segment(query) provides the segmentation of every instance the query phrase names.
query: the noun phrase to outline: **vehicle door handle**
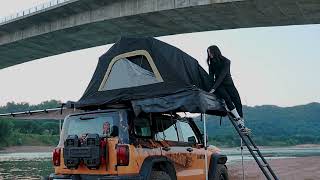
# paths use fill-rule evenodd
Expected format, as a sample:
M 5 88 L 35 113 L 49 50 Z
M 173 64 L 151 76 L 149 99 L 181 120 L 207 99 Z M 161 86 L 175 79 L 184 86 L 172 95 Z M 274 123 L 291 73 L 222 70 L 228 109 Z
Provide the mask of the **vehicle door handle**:
M 190 148 L 190 147 L 186 149 L 188 152 L 192 152 L 193 150 L 193 148 Z
M 162 150 L 167 151 L 168 151 L 172 148 L 168 147 L 163 147 Z

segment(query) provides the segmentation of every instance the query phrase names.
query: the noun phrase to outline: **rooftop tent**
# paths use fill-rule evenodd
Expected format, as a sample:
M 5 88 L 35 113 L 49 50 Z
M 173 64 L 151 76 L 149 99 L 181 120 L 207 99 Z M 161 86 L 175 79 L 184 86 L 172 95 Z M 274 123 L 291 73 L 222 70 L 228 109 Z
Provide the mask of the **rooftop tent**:
M 209 90 L 210 82 L 209 77 L 205 70 L 201 67 L 195 59 L 177 48 L 151 37 L 141 38 L 123 37 L 117 42 L 104 54 L 100 58 L 94 74 L 85 92 L 79 101 L 75 103 L 76 107 L 82 109 L 101 108 L 111 104 L 131 102 L 137 112 L 151 110 L 149 111 L 180 110 L 188 110 L 199 111 L 204 104 L 210 106 L 211 110 L 222 112 L 224 111 L 221 101 L 214 96 L 209 95 L 205 91 Z M 198 98 L 199 103 L 190 103 L 194 98 Z

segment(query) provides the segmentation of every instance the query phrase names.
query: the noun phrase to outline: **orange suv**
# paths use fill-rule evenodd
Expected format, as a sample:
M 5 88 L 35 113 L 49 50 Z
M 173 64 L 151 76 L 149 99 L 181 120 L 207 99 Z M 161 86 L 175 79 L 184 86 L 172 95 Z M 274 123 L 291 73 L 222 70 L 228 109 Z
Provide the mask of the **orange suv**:
M 59 144 L 53 153 L 53 164 L 56 172 L 50 175 L 48 179 L 96 179 L 113 180 L 117 179 L 170 180 L 186 180 L 205 179 L 205 152 L 203 136 L 199 129 L 191 118 L 185 118 L 177 115 L 159 113 L 143 114 L 136 117 L 131 109 L 114 109 L 88 112 L 71 115 L 65 118 Z M 208 148 L 207 152 L 208 174 L 210 180 L 227 180 L 228 176 L 226 164 L 227 156 L 220 154 L 219 148 Z

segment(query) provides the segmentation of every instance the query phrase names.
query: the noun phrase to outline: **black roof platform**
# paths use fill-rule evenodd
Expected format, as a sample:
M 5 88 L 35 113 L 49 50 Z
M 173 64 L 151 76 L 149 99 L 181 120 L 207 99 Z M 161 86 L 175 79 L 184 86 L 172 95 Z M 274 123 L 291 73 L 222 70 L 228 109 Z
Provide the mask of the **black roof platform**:
M 140 114 L 142 112 L 146 113 L 159 112 L 159 113 L 166 112 L 184 112 L 197 113 L 201 113 L 220 116 L 226 116 L 227 112 L 224 106 L 224 101 L 218 98 L 214 95 L 204 91 L 197 88 L 193 88 L 186 90 L 165 96 L 149 98 L 137 100 L 131 100 L 132 107 L 136 115 Z

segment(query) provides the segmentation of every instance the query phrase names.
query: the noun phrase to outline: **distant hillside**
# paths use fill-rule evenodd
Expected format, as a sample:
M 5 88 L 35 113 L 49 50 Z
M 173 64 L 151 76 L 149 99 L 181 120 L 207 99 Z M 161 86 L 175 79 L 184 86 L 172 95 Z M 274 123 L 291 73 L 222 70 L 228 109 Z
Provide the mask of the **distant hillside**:
M 252 134 L 258 145 L 271 146 L 281 146 L 301 144 L 320 144 L 320 103 L 312 103 L 308 104 L 291 107 L 281 107 L 270 105 L 257 106 L 253 107 L 244 106 L 244 111 L 246 122 L 246 126 L 252 129 L 253 134 Z M 207 126 L 211 143 L 220 146 L 239 146 L 239 137 L 234 133 L 236 133 L 230 122 L 227 118 L 223 118 L 222 126 L 219 125 L 220 121 L 220 117 L 209 116 Z M 197 122 L 201 127 L 201 122 L 199 122 L 199 116 Z
M 320 103 L 311 103 L 309 104 L 291 107 L 281 107 L 270 105 L 257 106 L 253 107 L 244 106 L 244 111 L 247 127 L 252 128 L 253 136 L 259 146 L 284 146 L 300 144 L 320 144 Z M 58 140 L 58 135 L 59 131 L 57 121 L 40 121 L 4 120 L 8 118 L 2 118 L 0 121 L 0 138 L 6 140 L 1 142 L 0 141 L 0 146 L 23 144 L 55 144 Z M 219 146 L 239 146 L 239 138 L 229 120 L 225 117 L 222 122 L 222 126 L 219 125 L 220 121 L 220 117 L 208 116 L 207 125 L 210 143 Z M 49 101 L 46 101 L 37 105 L 31 105 L 27 103 L 8 103 L 6 106 L 0 107 L 0 113 L 14 112 L 38 109 L 53 108 L 60 106 L 61 102 L 53 100 Z M 198 116 L 195 120 L 199 126 L 202 127 L 202 121 L 201 123 Z M 36 136 L 39 139 L 35 142 L 33 142 Z M 46 142 L 47 138 L 51 141 Z

